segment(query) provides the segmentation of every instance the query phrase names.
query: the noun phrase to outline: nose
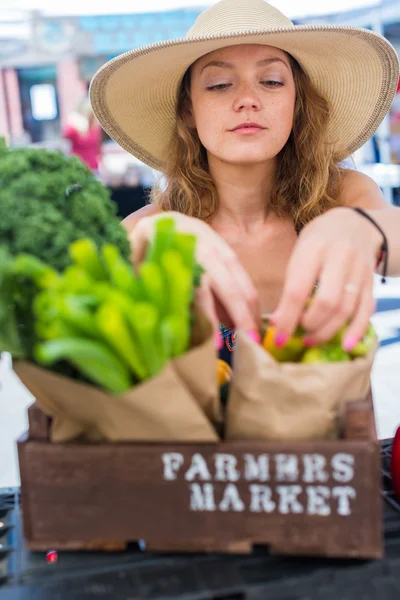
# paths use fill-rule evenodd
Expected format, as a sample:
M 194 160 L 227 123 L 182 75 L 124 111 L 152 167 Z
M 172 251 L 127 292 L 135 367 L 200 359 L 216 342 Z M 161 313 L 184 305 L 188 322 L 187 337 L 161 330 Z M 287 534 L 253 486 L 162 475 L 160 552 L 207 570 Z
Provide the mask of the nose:
M 233 107 L 236 112 L 241 112 L 245 110 L 253 110 L 257 111 L 262 109 L 261 102 L 259 96 L 252 86 L 248 85 L 242 85 L 238 92 L 234 101 L 234 105 Z

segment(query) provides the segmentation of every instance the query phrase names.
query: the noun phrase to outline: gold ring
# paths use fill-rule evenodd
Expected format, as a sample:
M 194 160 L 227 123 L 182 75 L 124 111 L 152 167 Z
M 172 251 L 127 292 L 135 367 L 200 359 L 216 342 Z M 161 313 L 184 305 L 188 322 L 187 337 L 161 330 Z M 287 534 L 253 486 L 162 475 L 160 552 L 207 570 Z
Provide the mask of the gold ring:
M 358 289 L 356 285 L 352 283 L 345 284 L 344 291 L 350 294 L 356 295 L 358 293 Z

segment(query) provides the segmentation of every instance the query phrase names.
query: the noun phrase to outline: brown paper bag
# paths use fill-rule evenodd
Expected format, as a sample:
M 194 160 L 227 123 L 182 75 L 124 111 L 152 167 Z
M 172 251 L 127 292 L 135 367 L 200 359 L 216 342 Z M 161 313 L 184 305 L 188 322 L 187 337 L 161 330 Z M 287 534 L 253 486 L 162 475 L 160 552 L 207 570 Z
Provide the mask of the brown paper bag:
M 226 439 L 243 440 L 318 440 L 338 437 L 338 417 L 346 402 L 363 399 L 368 393 L 370 386 L 370 376 L 377 345 L 366 357 L 347 362 L 306 364 L 298 363 L 278 363 L 262 346 L 255 344 L 244 332 L 238 332 L 234 361 L 234 376 L 227 408 Z
M 212 333 L 212 328 L 208 320 L 202 312 L 197 308 L 195 308 L 195 320 L 192 333 L 191 345 L 192 347 L 190 351 L 180 357 L 176 358 L 173 362 L 174 369 L 189 391 L 199 404 L 209 419 L 214 425 L 219 426 L 222 422 L 222 413 L 220 401 L 219 390 L 216 381 L 216 363 L 217 357 L 214 340 Z
M 91 441 L 107 440 L 112 441 L 178 441 L 211 442 L 219 440 L 213 424 L 220 421 L 218 389 L 216 375 L 216 356 L 211 327 L 204 317 L 199 314 L 196 318 L 191 349 L 182 357 L 168 363 L 160 374 L 134 387 L 124 394 L 112 395 L 92 385 L 75 381 L 24 361 L 14 363 L 14 370 L 23 383 L 35 397 L 43 412 L 52 418 L 52 442 L 63 442 L 82 436 Z

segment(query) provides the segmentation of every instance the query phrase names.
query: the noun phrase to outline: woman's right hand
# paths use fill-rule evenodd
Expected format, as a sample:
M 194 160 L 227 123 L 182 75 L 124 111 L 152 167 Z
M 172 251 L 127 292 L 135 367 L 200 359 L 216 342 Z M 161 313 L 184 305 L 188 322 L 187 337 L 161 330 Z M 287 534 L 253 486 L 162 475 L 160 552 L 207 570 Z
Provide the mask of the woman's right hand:
M 197 237 L 196 256 L 198 262 L 204 269 L 201 288 L 197 290 L 198 301 L 215 328 L 215 333 L 219 332 L 219 323 L 248 332 L 253 339 L 257 339 L 260 319 L 259 299 L 257 290 L 232 249 L 210 226 L 198 219 L 175 212 L 165 212 L 141 218 L 129 234 L 133 250 L 133 260 L 137 265 L 143 260 L 148 243 L 152 240 L 155 230 L 155 223 L 161 218 L 167 216 L 174 219 L 178 231 L 192 234 Z

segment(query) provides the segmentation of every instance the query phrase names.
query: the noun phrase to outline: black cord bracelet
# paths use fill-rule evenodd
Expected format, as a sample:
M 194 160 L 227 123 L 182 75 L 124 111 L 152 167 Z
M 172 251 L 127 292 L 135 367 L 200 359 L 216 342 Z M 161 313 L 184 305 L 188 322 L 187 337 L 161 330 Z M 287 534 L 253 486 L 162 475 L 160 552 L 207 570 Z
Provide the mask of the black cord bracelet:
M 380 226 L 367 212 L 362 209 L 358 207 L 351 207 L 356 211 L 367 219 L 376 227 L 383 237 L 383 241 L 380 248 L 380 252 L 378 260 L 376 267 L 377 267 L 383 262 L 383 269 L 381 281 L 382 283 L 386 283 L 387 272 L 388 264 L 388 243 L 386 235 Z

